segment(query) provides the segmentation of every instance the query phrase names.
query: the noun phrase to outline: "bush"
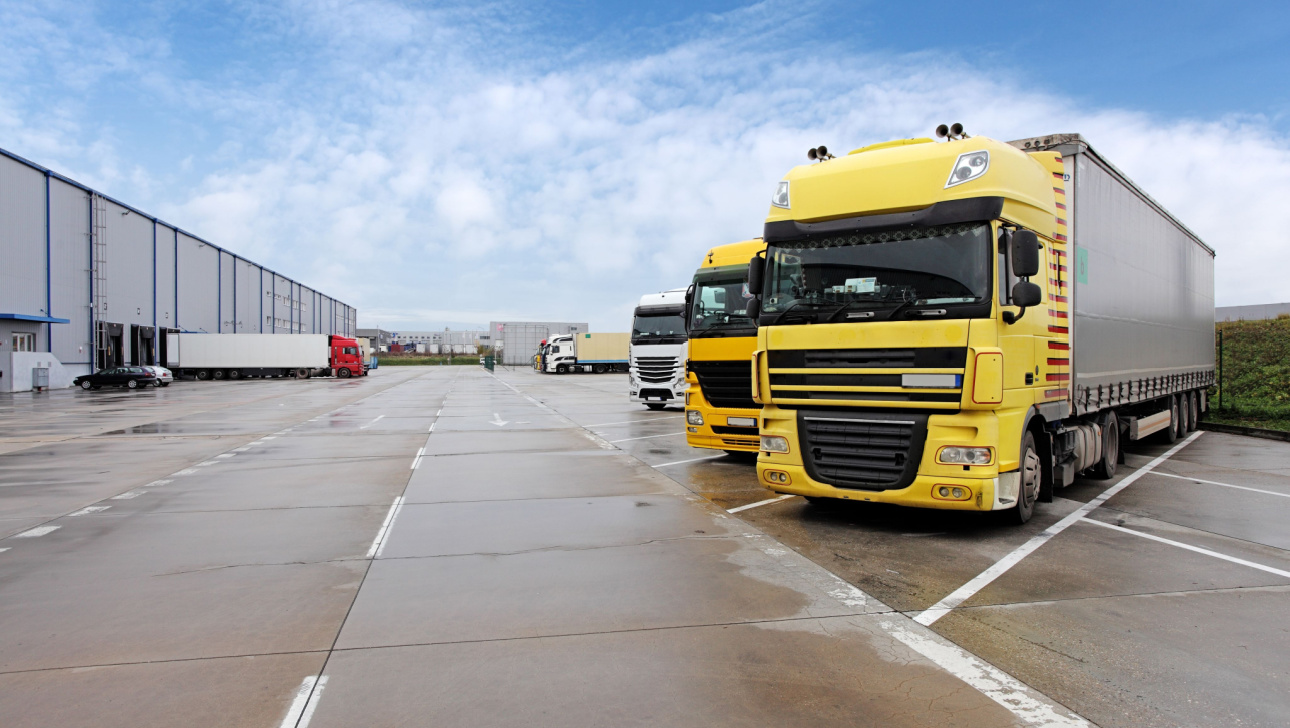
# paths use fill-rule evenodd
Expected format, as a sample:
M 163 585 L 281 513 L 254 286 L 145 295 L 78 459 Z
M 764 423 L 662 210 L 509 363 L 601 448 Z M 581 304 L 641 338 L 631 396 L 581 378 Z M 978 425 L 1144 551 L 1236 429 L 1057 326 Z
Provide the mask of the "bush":
M 1217 323 L 1216 327 L 1222 338 L 1221 377 L 1212 395 L 1214 410 L 1208 419 L 1271 429 L 1290 429 L 1290 316 L 1280 316 L 1275 319 Z M 1221 392 L 1222 410 L 1218 410 Z M 1216 363 L 1220 353 L 1216 348 Z

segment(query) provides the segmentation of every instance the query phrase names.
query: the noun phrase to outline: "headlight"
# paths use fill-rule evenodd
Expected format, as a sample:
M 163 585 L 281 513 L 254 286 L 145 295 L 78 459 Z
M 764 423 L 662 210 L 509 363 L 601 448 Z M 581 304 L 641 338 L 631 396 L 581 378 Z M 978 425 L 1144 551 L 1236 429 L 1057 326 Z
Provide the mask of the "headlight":
M 789 181 L 785 180 L 779 182 L 777 187 L 772 197 L 771 203 L 773 206 L 785 209 L 790 209 L 790 204 Z
M 766 436 L 764 435 L 760 437 L 760 449 L 765 452 L 780 453 L 789 453 L 789 445 L 786 437 L 776 436 Z
M 687 423 L 690 425 L 700 426 L 704 424 L 704 420 L 702 414 L 697 410 L 687 410 L 686 415 Z
M 938 460 L 943 464 L 966 465 L 988 465 L 991 461 L 991 452 L 990 448 L 974 447 L 944 447 L 939 451 Z
M 949 188 L 980 177 L 989 169 L 989 152 L 984 150 L 962 154 L 957 159 L 945 187 Z

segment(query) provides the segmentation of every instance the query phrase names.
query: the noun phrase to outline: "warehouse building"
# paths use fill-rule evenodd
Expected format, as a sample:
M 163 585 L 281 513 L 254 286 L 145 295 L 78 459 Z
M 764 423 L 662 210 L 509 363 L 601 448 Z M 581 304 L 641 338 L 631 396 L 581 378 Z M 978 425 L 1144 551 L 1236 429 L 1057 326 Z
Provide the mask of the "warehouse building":
M 589 331 L 588 323 L 582 322 L 502 322 L 492 321 L 489 326 L 491 340 L 499 356 L 502 364 L 510 366 L 526 366 L 531 364 L 541 342 L 558 335 L 584 333 Z
M 110 366 L 165 363 L 166 332 L 245 333 L 302 333 L 354 335 L 357 310 L 335 299 L 57 173 L 0 149 L 0 370 L 0 391 L 18 391 L 30 375 L 24 368 L 40 353 L 41 364 L 56 359 L 50 386 L 67 386 L 59 380 Z

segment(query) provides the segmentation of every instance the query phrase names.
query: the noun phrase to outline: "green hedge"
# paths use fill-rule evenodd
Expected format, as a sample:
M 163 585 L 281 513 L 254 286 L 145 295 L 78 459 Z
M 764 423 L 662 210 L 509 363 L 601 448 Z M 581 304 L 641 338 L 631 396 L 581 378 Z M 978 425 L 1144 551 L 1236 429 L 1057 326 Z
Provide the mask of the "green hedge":
M 1290 430 L 1290 315 L 1281 319 L 1223 322 L 1215 325 L 1222 338 L 1220 378 L 1211 395 L 1213 410 L 1208 418 L 1214 421 L 1268 429 Z M 1220 352 L 1216 335 L 1216 363 Z M 1222 406 L 1219 411 L 1220 393 Z

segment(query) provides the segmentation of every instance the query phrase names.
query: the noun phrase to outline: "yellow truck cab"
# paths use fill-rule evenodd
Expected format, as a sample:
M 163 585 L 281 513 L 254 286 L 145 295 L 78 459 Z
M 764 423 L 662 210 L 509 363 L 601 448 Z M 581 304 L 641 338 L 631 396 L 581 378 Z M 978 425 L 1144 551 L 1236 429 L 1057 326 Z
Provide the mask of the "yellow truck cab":
M 764 228 L 766 255 L 750 263 L 749 286 L 758 294 L 748 310 L 760 323 L 753 361 L 753 398 L 762 404 L 758 473 L 761 484 L 779 493 L 946 509 L 1011 511 L 1018 523 L 1079 473 L 1110 478 L 1121 459 L 1120 442 L 1155 434 L 1171 440 L 1191 430 L 1205 405 L 1204 388 L 1213 382 L 1213 251 L 1074 133 L 1007 142 L 963 135 L 958 126 L 937 131 L 949 140 L 911 139 L 872 145 L 835 158 L 822 147 L 807 153 L 817 163 L 796 167 L 778 184 Z
M 717 449 L 732 453 L 756 453 L 759 449 L 758 417 L 760 406 L 752 400 L 750 358 L 757 345 L 756 322 L 748 316 L 747 307 L 752 297 L 747 285 L 749 260 L 765 251 L 765 244 L 758 239 L 714 247 L 706 253 L 687 294 L 686 324 L 689 343 L 686 370 L 689 384 L 686 394 L 687 443 L 693 447 Z

